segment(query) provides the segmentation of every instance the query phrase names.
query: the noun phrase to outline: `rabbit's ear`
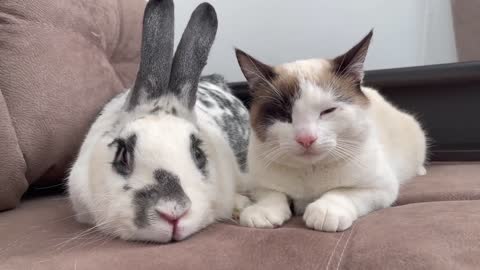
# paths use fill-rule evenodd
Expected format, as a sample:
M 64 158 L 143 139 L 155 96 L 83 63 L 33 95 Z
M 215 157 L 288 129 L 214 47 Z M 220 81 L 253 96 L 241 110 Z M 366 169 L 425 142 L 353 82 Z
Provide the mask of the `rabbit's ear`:
M 170 91 L 176 94 L 180 100 L 187 108 L 191 109 L 195 106 L 197 88 L 200 76 L 203 69 L 206 64 L 209 52 L 215 37 L 218 23 L 216 13 L 213 7 L 207 3 L 201 3 L 192 14 L 187 26 L 183 34 L 175 54 L 172 66 L 169 85 Z
M 168 93 L 168 85 L 172 61 L 174 41 L 174 6 L 172 0 L 150 0 L 147 4 L 144 14 L 143 25 L 143 32 L 140 65 L 136 80 L 133 88 L 127 101 L 126 107 L 129 111 L 143 101 L 157 98 Z

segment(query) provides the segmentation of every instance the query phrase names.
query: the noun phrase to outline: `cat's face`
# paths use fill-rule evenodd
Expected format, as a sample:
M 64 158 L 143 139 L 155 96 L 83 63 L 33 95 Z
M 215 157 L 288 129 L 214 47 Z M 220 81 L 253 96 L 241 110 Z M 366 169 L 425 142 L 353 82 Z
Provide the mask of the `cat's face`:
M 363 65 L 371 35 L 371 33 L 347 53 L 332 60 L 313 59 L 293 62 L 273 67 L 266 65 L 237 49 L 237 55 L 241 68 L 247 79 L 252 90 L 251 117 L 252 128 L 260 143 L 261 156 L 268 162 L 272 161 L 294 167 L 298 167 L 327 160 L 351 159 L 351 156 L 366 138 L 368 117 L 366 111 L 370 102 L 360 89 L 363 73 Z

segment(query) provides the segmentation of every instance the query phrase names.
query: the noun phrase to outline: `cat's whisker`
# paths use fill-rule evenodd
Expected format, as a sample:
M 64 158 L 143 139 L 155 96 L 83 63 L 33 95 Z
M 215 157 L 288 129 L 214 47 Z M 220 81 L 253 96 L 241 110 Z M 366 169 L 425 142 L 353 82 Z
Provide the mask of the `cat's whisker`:
M 336 159 L 341 161 L 345 163 L 351 162 L 351 158 L 346 155 L 343 152 L 336 150 L 331 153 L 336 157 Z
M 361 152 L 362 151 L 362 147 L 357 145 L 351 145 L 339 144 L 336 146 L 344 150 L 351 152 L 352 155 L 355 155 Z
M 273 157 L 282 150 L 278 149 L 277 150 L 269 152 L 269 153 L 265 155 L 262 159 L 262 161 L 266 164 L 273 160 Z
M 267 162 L 273 159 L 271 158 L 283 149 L 279 148 L 281 147 L 276 147 L 278 148 L 274 148 L 270 151 L 266 153 L 261 156 L 263 161 L 267 161 Z
M 269 155 L 264 156 L 263 159 L 265 162 L 265 169 L 267 168 L 274 162 L 280 158 L 286 155 L 288 148 L 280 146 L 278 146 L 274 148 L 267 154 Z
M 340 144 L 339 143 L 336 147 L 346 151 L 352 152 L 350 153 L 353 154 L 353 155 L 358 153 L 358 151 L 359 153 L 361 149 L 360 147 L 344 145 Z
M 269 168 L 273 162 L 274 162 L 280 158 L 284 157 L 286 155 L 285 152 L 281 151 L 280 151 L 273 156 L 272 157 L 270 161 L 266 164 L 265 169 Z
M 280 148 L 280 146 L 276 144 L 270 144 L 272 145 L 265 146 L 261 146 L 261 149 L 259 150 L 262 150 L 260 154 L 263 156 L 271 151 L 275 150 L 276 149 Z
M 337 142 L 340 144 L 355 146 L 359 146 L 361 145 L 358 141 L 350 140 L 341 139 L 337 139 Z
M 345 148 L 340 145 L 337 145 L 336 150 L 339 153 L 347 158 L 346 161 L 351 163 L 360 168 L 364 168 L 366 167 L 365 164 L 361 163 L 356 157 L 356 151 L 353 151 Z

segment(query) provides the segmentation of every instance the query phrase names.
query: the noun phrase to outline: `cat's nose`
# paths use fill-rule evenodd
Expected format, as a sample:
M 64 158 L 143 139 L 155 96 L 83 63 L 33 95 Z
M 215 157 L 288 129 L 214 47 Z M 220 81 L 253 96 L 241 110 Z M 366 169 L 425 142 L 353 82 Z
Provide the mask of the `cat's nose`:
M 297 136 L 296 136 L 295 140 L 301 145 L 305 148 L 309 148 L 317 139 L 317 137 L 313 135 L 299 135 Z

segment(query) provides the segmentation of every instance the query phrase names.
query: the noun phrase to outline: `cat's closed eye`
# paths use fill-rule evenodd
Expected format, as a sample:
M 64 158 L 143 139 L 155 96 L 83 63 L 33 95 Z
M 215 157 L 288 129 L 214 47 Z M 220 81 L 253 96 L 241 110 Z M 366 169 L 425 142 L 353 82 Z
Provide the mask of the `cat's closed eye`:
M 321 112 L 320 115 L 321 116 L 323 116 L 330 113 L 334 112 L 337 108 L 336 107 L 332 107 L 328 109 Z

